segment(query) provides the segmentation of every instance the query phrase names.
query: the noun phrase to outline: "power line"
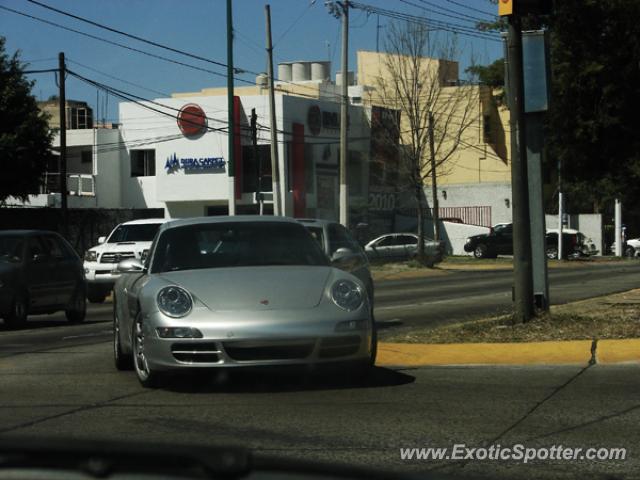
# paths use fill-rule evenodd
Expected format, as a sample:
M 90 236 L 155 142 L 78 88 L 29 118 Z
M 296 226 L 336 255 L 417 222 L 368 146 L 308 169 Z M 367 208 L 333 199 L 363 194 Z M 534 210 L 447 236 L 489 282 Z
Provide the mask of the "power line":
M 425 26 L 433 30 L 441 30 L 463 35 L 496 42 L 498 43 L 502 42 L 494 36 L 471 28 L 450 23 L 426 18 L 397 11 L 385 9 L 357 2 L 349 2 L 353 8 L 360 9 L 395 19 L 402 20 Z
M 444 11 L 449 12 L 453 14 L 458 16 L 457 18 L 463 17 L 469 19 L 473 21 L 479 22 L 486 21 L 476 16 L 468 15 L 459 11 L 453 10 L 448 8 L 441 5 L 437 5 L 430 1 L 426 0 L 416 0 L 422 3 Z
M 184 51 L 141 37 L 105 25 L 53 7 L 40 2 L 36 0 L 26 0 L 29 2 L 49 10 L 75 19 L 102 29 L 125 36 L 150 45 L 202 61 L 217 65 L 221 67 L 227 68 L 227 64 L 200 56 L 189 52 Z M 234 69 L 234 74 L 243 73 L 238 69 Z
M 225 74 L 172 59 L 148 52 L 100 37 L 65 26 L 56 23 L 48 20 L 44 19 L 0 5 L 0 9 L 8 11 L 49 25 L 81 35 L 95 40 L 142 54 L 154 58 L 196 70 L 207 73 L 226 78 Z M 254 82 L 235 78 L 237 80 L 252 84 Z
M 273 43 L 272 47 L 274 48 L 293 28 L 305 15 L 313 5 L 315 2 L 315 0 L 312 2 L 310 2 L 304 10 L 292 23 Z
M 137 84 L 109 74 L 78 62 L 70 59 L 67 56 L 67 61 L 71 63 L 104 76 L 121 82 L 141 89 L 145 90 L 168 97 L 170 96 L 170 94 Z
M 421 2 L 422 4 L 432 8 L 434 10 L 429 10 L 432 13 L 442 16 L 466 22 L 472 23 L 476 23 L 483 20 L 476 17 L 472 17 L 434 4 L 430 2 L 423 0 L 416 0 Z M 425 7 L 416 4 L 408 0 L 400 0 L 401 2 L 406 4 L 423 10 L 427 10 Z M 448 13 L 442 13 L 445 12 L 451 12 L 456 13 L 456 15 L 452 15 Z
M 26 0 L 32 3 L 38 5 L 44 8 L 106 30 L 131 38 L 144 43 L 192 58 L 227 68 L 227 64 L 222 62 L 210 59 L 149 40 L 79 16 L 50 6 L 42 3 L 36 0 Z M 146 52 L 127 46 L 121 44 L 117 44 L 118 46 L 159 58 L 193 68 L 198 68 L 191 65 L 180 62 Z M 238 68 L 234 68 L 234 74 L 248 74 L 259 75 L 260 73 L 246 69 Z M 274 80 L 284 83 L 289 83 L 297 86 L 301 88 L 313 88 L 298 83 L 275 79 Z M 209 70 L 200 69 L 221 77 L 226 78 L 228 75 Z M 253 82 L 235 77 L 233 78 L 236 80 L 254 85 Z M 25 14 L 23 15 L 58 26 L 52 22 L 50 22 Z M 97 39 L 99 38 L 86 33 L 68 29 L 71 30 Z M 21 14 L 23 13 L 5 7 L 1 7 L 12 12 Z M 116 42 L 112 42 L 105 39 L 100 39 L 108 43 L 116 44 Z M 336 93 L 336 98 L 341 98 Z M 67 29 L 67 27 L 59 27 Z
M 460 6 L 460 7 L 468 9 L 468 10 L 477 12 L 490 17 L 495 20 L 496 16 L 495 15 L 485 11 L 466 5 L 461 3 L 454 0 L 445 0 L 451 3 Z
M 124 100 L 165 116 L 175 119 L 177 119 L 177 115 L 151 106 L 152 105 L 174 111 L 179 113 L 180 109 L 138 96 L 115 88 L 87 78 L 70 70 L 66 70 L 68 74 L 75 77 L 88 84 L 106 91 Z M 228 134 L 228 121 L 205 116 L 204 118 L 225 124 L 227 126 L 223 128 L 205 127 L 210 131 L 216 131 L 221 133 Z M 336 140 L 335 137 L 306 135 L 302 137 L 313 139 L 327 139 L 333 141 L 327 142 L 313 142 L 314 145 L 325 144 L 339 144 L 339 140 Z M 350 138 L 350 141 L 369 141 L 371 136 Z M 277 129 L 277 132 L 289 136 L 293 136 L 293 132 Z M 266 131 L 270 128 L 261 125 L 261 131 Z M 250 127 L 244 126 L 240 127 L 246 130 Z

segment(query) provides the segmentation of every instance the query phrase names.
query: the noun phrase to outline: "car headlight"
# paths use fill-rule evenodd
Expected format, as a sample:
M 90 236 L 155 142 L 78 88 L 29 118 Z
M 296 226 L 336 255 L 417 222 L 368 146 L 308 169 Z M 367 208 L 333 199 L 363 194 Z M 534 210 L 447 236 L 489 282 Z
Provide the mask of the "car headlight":
M 358 309 L 361 305 L 363 301 L 363 296 L 361 288 L 355 283 L 349 280 L 338 280 L 333 285 L 331 289 L 331 296 L 334 303 L 341 308 L 348 311 L 352 311 Z
M 86 251 L 84 256 L 84 260 L 88 262 L 96 262 L 97 260 L 97 252 L 95 251 L 89 250 L 87 251 Z
M 157 304 L 160 311 L 166 315 L 175 318 L 183 317 L 187 315 L 191 312 L 193 303 L 191 296 L 185 289 L 177 286 L 169 286 L 161 289 L 157 296 Z

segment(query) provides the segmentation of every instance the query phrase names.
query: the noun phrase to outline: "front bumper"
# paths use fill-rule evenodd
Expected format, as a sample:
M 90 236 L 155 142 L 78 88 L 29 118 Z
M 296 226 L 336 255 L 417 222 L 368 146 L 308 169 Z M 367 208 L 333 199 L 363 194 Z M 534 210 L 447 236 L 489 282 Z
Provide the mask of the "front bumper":
M 113 287 L 116 281 L 120 276 L 120 274 L 116 272 L 117 267 L 117 263 L 109 263 L 87 262 L 85 261 L 83 265 L 87 283 L 92 284 L 96 284 Z
M 366 360 L 370 358 L 372 324 L 367 307 L 359 309 L 358 314 L 347 314 L 337 320 L 326 320 L 327 316 L 321 318 L 319 312 L 310 314 L 308 309 L 299 311 L 300 318 L 293 317 L 291 312 L 238 312 L 213 313 L 206 309 L 196 310 L 189 315 L 189 319 L 171 319 L 157 312 L 143 319 L 145 354 L 150 367 L 157 370 L 176 370 L 188 368 L 210 368 L 297 365 L 310 365 L 337 362 Z M 196 328 L 203 334 L 203 338 L 191 339 L 159 338 L 156 328 L 169 326 L 187 326 Z M 356 319 L 358 327 L 351 331 L 336 332 L 336 323 Z

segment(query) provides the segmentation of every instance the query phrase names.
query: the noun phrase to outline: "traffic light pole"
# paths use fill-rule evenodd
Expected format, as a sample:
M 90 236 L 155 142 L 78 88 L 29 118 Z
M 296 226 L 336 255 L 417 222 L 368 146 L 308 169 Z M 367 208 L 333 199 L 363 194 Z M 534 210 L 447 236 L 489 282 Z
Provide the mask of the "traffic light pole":
M 509 15 L 508 20 L 509 28 L 507 42 L 508 50 L 509 106 L 510 110 L 511 154 L 512 166 L 511 170 L 513 217 L 514 277 L 514 291 L 515 321 L 521 323 L 529 321 L 534 313 L 532 270 L 531 238 L 526 149 L 526 134 L 524 120 L 524 84 L 522 64 L 522 35 L 521 22 L 518 15 Z

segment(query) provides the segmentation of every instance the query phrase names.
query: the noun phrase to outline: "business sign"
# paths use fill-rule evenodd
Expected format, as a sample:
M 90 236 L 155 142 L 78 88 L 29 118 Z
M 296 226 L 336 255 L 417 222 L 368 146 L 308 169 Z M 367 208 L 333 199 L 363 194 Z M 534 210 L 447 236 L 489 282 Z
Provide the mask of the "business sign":
M 180 130 L 184 136 L 189 137 L 199 136 L 205 132 L 207 128 L 207 119 L 205 113 L 201 107 L 195 104 L 188 104 L 182 107 L 177 116 L 177 123 Z
M 180 170 L 187 172 L 198 173 L 222 173 L 225 171 L 226 161 L 221 157 L 194 157 L 178 158 L 175 153 L 168 157 L 165 164 L 165 169 L 168 174 L 174 173 Z
M 322 128 L 329 130 L 340 130 L 340 115 L 338 112 L 322 111 L 317 105 L 313 105 L 308 109 L 307 116 L 307 125 L 312 135 L 318 135 Z M 349 125 L 349 117 L 346 125 Z
M 515 0 L 499 0 L 498 3 L 498 7 L 499 11 L 498 12 L 499 16 L 505 16 L 512 15 L 513 13 L 513 1 Z

